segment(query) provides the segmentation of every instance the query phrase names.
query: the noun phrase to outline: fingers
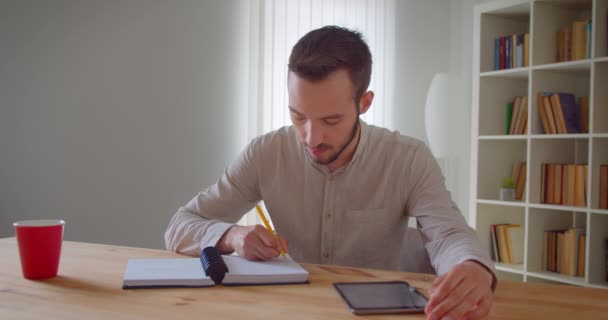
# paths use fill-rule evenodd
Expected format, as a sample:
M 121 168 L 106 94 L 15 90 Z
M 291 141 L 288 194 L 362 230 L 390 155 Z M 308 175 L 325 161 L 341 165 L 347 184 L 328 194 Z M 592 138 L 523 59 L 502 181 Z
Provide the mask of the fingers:
M 485 269 L 476 263 L 469 263 L 465 262 L 455 266 L 450 272 L 437 278 L 433 283 L 431 289 L 431 298 L 425 309 L 425 312 L 430 320 L 441 319 L 464 319 L 477 320 L 482 319 L 488 315 L 491 309 L 493 295 L 489 281 Z M 484 269 L 484 273 L 479 271 Z
M 429 313 L 451 294 L 453 290 L 457 287 L 464 278 L 464 272 L 454 272 L 454 270 L 434 280 L 433 286 L 435 286 L 435 282 L 439 283 L 437 286 L 431 289 L 431 298 L 426 307 L 425 312 Z
M 253 226 L 241 227 L 238 230 L 238 235 L 233 236 L 237 239 L 235 242 L 236 253 L 250 260 L 267 260 L 278 256 L 283 249 L 286 253 L 287 247 L 287 241 L 281 237 L 276 237 L 269 231 L 261 225 L 257 225 Z
M 451 295 L 439 304 L 431 313 L 430 319 L 460 319 L 467 313 L 474 309 L 477 305 L 480 299 L 479 292 L 475 290 L 474 286 L 466 287 L 462 286 L 453 291 Z
M 493 302 L 493 298 L 491 295 L 490 297 L 484 298 L 480 301 L 477 307 L 472 311 L 466 314 L 465 317 L 466 319 L 475 320 L 482 319 L 486 318 L 489 314 L 491 310 L 492 300 Z
M 260 225 L 255 225 L 253 230 L 265 246 L 269 247 L 278 248 L 277 240 L 275 236 L 267 229 L 264 227 Z

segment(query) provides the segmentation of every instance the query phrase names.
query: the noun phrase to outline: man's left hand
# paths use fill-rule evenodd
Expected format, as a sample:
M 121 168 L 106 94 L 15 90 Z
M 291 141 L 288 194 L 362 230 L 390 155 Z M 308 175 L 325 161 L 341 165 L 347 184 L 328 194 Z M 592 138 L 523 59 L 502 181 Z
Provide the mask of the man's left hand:
M 429 320 L 458 320 L 462 319 L 475 320 L 486 318 L 490 311 L 492 305 L 493 297 L 492 286 L 493 276 L 485 267 L 474 261 L 465 261 L 453 267 L 449 272 L 438 277 L 432 284 L 430 291 L 431 297 L 425 309 L 427 315 Z

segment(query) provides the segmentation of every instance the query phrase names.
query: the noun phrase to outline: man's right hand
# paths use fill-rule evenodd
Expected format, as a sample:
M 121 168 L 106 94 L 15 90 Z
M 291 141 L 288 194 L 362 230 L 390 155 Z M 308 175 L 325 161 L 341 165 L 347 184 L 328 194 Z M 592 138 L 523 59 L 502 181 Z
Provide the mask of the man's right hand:
M 216 248 L 223 254 L 228 254 L 235 251 L 240 256 L 244 257 L 249 260 L 267 260 L 276 257 L 280 254 L 281 248 L 287 253 L 287 243 L 286 239 L 280 237 L 276 238 L 272 235 L 270 231 L 260 225 L 246 226 L 239 226 L 235 225 L 228 229 L 216 244 Z

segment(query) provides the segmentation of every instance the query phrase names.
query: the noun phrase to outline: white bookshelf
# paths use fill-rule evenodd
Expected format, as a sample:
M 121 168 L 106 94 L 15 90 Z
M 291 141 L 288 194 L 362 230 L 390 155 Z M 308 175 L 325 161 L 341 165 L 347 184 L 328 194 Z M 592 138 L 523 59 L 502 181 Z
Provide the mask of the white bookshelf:
M 608 51 L 607 34 L 608 0 L 501 0 L 475 6 L 474 23 L 471 165 L 470 200 L 471 217 L 469 221 L 490 254 L 492 249 L 489 225 L 506 223 L 519 224 L 525 228 L 523 264 L 514 265 L 495 263 L 500 278 L 529 282 L 549 282 L 608 289 L 605 248 L 608 237 L 608 210 L 599 210 L 599 164 L 608 164 Z M 590 105 L 589 133 L 577 134 L 544 134 L 539 115 L 536 95 L 537 91 L 570 92 L 577 97 L 588 96 Z M 541 178 L 541 163 L 587 163 L 589 170 L 587 184 L 586 207 L 579 207 L 543 204 L 540 200 Z M 585 277 L 574 277 L 542 270 L 543 231 L 553 229 L 566 229 L 570 227 L 582 227 L 586 229 Z M 560 29 L 576 19 L 592 19 L 592 38 L 591 59 L 555 63 L 556 33 Z M 504 70 L 494 70 L 494 41 L 498 36 L 530 33 L 530 66 Z M 515 97 L 528 95 L 528 133 L 521 135 L 505 135 L 505 105 Z M 503 178 L 510 176 L 516 161 L 527 162 L 526 186 L 522 201 L 499 201 L 499 190 Z

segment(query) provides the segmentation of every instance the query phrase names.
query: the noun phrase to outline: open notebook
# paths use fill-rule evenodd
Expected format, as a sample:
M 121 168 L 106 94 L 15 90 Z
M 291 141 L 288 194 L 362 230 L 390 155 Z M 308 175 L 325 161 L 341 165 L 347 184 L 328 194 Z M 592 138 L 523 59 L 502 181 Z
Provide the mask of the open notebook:
M 200 287 L 213 286 L 217 284 L 231 285 L 291 284 L 308 282 L 309 273 L 289 256 L 276 258 L 266 261 L 250 261 L 238 256 L 225 255 L 220 258 L 225 266 L 220 279 L 209 273 L 210 268 L 206 267 L 204 259 L 190 258 L 164 259 L 129 259 L 123 281 L 123 289 L 142 288 L 177 287 Z

